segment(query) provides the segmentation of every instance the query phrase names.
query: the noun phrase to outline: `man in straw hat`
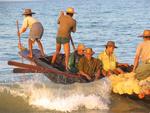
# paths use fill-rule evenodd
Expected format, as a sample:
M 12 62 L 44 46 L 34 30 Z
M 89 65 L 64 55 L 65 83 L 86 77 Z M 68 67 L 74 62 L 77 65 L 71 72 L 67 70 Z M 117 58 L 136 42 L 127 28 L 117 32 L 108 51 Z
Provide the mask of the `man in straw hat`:
M 74 73 L 78 72 L 78 67 L 77 69 L 79 61 L 83 56 L 84 58 L 84 55 L 85 45 L 81 43 L 79 43 L 76 50 L 72 53 L 71 54 L 69 58 L 69 62 L 68 67 L 69 65 L 69 70 Z
M 71 7 L 67 8 L 66 12 L 66 16 L 62 10 L 58 19 L 58 24 L 59 24 L 56 40 L 56 51 L 54 55 L 53 54 L 52 62 L 50 63 L 54 64 L 58 54 L 59 54 L 59 53 L 61 49 L 61 45 L 63 45 L 65 54 L 65 62 L 66 70 L 68 70 L 68 66 L 70 51 L 70 46 L 69 44 L 71 36 L 71 32 L 75 32 L 76 30 L 76 21 L 77 20 L 73 19 L 73 16 L 75 12 L 74 13 L 74 8 L 69 8 Z
M 140 43 L 137 47 L 135 56 L 134 65 L 133 71 L 137 73 L 136 74 L 137 79 L 142 80 L 140 79 L 144 79 L 150 76 L 150 30 L 144 30 L 143 34 L 138 37 L 143 37 L 143 42 Z M 139 62 L 141 59 L 141 63 L 139 66 Z
M 121 74 L 125 72 L 117 66 L 123 65 L 128 66 L 128 64 L 125 64 L 117 63 L 117 59 L 114 53 L 114 49 L 118 47 L 116 46 L 114 41 L 108 41 L 106 45 L 104 46 L 106 47 L 104 51 L 98 55 L 98 59 L 102 61 L 103 67 L 103 72 L 104 76 L 108 76 L 112 74 Z
M 28 36 L 29 40 L 28 38 L 29 53 L 28 57 L 31 57 L 32 59 L 33 55 L 32 50 L 34 42 L 36 41 L 41 52 L 41 55 L 44 56 L 44 52 L 43 47 L 41 41 L 41 40 L 43 33 L 44 30 L 42 25 L 38 20 L 33 17 L 32 18 L 32 14 L 36 14 L 30 10 L 32 9 L 25 9 L 23 13 L 23 14 L 25 17 L 23 21 L 23 24 L 20 30 L 20 32 L 18 32 L 18 36 L 19 36 L 24 32 L 25 32 L 28 27 L 30 29 L 29 38 Z
M 100 78 L 102 67 L 100 60 L 97 59 L 91 56 L 94 54 L 94 50 L 93 52 L 92 48 L 86 48 L 84 53 L 85 57 L 82 57 L 79 62 L 78 66 L 79 72 L 79 74 L 82 74 L 80 75 L 84 77 L 89 81 L 96 80 Z

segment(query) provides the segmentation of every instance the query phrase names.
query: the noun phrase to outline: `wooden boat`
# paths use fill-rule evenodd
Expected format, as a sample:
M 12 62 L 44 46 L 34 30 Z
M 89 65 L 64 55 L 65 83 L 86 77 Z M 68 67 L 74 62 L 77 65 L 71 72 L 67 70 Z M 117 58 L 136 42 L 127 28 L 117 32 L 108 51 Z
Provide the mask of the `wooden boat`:
M 38 49 L 34 49 L 33 52 L 33 58 L 31 58 L 27 57 L 27 56 L 29 52 L 28 50 L 24 50 L 19 52 L 19 55 L 23 58 L 28 60 L 33 63 L 35 64 L 33 65 L 25 64 L 13 61 L 8 61 L 9 66 L 10 65 L 13 65 L 18 67 L 20 68 L 14 68 L 13 72 L 14 71 L 16 73 L 24 73 L 28 72 L 33 73 L 44 73 L 45 76 L 52 81 L 56 83 L 65 84 L 71 84 L 76 82 L 83 83 L 92 82 L 87 80 L 81 76 L 80 75 L 71 73 L 67 71 L 65 71 L 64 62 L 64 54 L 62 54 L 58 57 L 55 65 L 51 65 L 50 61 L 51 63 L 52 56 L 41 57 L 40 52 Z M 131 98 L 131 99 L 146 102 L 146 103 L 150 101 L 150 96 L 145 96 L 145 98 L 141 99 L 139 99 L 137 95 L 130 95 L 124 94 L 123 96 Z M 126 71 L 131 71 L 131 69 L 127 69 Z
M 51 65 L 50 63 L 52 58 L 52 56 L 41 57 L 40 52 L 38 49 L 33 49 L 33 58 L 30 58 L 26 55 L 28 55 L 29 51 L 25 49 L 25 50 L 19 52 L 19 55 L 23 58 L 29 60 L 33 64 L 34 62 L 34 65 L 30 65 L 17 62 L 13 61 L 8 61 L 9 66 L 10 65 L 13 65 L 18 67 L 20 68 L 14 68 L 13 72 L 14 71 L 16 73 L 24 73 L 28 72 L 33 73 L 44 73 L 45 76 L 52 81 L 56 83 L 67 84 L 72 84 L 70 83 L 78 82 L 82 83 L 89 82 L 89 81 L 77 74 L 74 74 L 67 71 L 65 71 L 65 68 L 63 64 L 64 60 L 64 54 L 60 54 L 56 61 L 55 65 Z
M 26 59 L 31 62 L 35 64 L 33 65 L 25 64 L 17 62 L 12 61 L 8 61 L 9 66 L 10 65 L 13 65 L 18 67 L 20 68 L 14 68 L 13 72 L 16 73 L 42 73 L 52 81 L 56 83 L 66 84 L 70 84 L 75 82 L 84 83 L 91 82 L 94 80 L 90 81 L 85 78 L 85 77 L 78 75 L 80 74 L 76 74 L 66 71 L 65 70 L 65 66 L 63 65 L 65 61 L 64 60 L 64 54 L 60 54 L 57 58 L 55 65 L 51 65 L 50 61 L 51 63 L 52 56 L 41 57 L 40 51 L 37 49 L 33 49 L 33 58 L 29 58 L 27 55 L 29 54 L 29 51 L 26 49 L 19 51 L 19 55 L 23 58 Z M 133 69 L 128 68 L 128 69 L 121 67 L 124 71 L 129 72 Z M 102 79 L 105 76 L 101 76 Z

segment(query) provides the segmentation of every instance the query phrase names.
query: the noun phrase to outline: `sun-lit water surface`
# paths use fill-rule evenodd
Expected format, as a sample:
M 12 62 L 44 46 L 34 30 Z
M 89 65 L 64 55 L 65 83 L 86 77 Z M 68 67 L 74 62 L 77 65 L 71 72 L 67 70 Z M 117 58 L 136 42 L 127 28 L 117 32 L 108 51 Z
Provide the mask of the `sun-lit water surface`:
M 114 113 L 118 112 L 135 113 L 139 112 L 146 113 L 149 111 L 148 107 L 144 104 L 140 104 L 135 101 L 118 96 L 114 96 L 110 99 L 109 83 L 104 80 L 99 81 L 99 83 L 88 84 L 84 86 L 81 84 L 77 84 L 65 87 L 53 84 L 47 78 L 42 75 L 36 74 L 12 74 L 12 67 L 8 66 L 7 63 L 8 60 L 14 60 L 21 61 L 17 54 L 18 50 L 17 46 L 18 40 L 16 32 L 16 20 L 20 21 L 18 22 L 20 27 L 22 23 L 23 16 L 21 15 L 24 8 L 32 8 L 36 15 L 33 15 L 41 21 L 44 27 L 44 34 L 42 40 L 46 54 L 52 54 L 55 50 L 55 40 L 57 28 L 57 19 L 59 11 L 64 10 L 70 6 L 74 7 L 77 13 L 74 17 L 77 21 L 77 32 L 72 35 L 76 47 L 78 43 L 84 43 L 88 47 L 92 47 L 96 54 L 93 56 L 97 57 L 100 52 L 104 50 L 104 46 L 109 39 L 115 41 L 118 47 L 115 51 L 119 62 L 125 62 L 131 64 L 133 64 L 134 55 L 136 46 L 142 39 L 138 38 L 137 36 L 142 33 L 144 29 L 149 29 L 150 11 L 150 1 L 146 0 L 100 0 L 78 0 L 74 1 L 66 0 L 33 0 L 35 1 L 27 0 L 16 0 L 10 1 L 0 0 L 0 68 L 0 112 L 10 113 L 10 111 L 15 113 L 26 112 L 36 113 L 38 112 L 43 113 L 61 111 L 67 111 L 89 113 L 108 113 L 112 112 Z M 21 36 L 21 40 L 23 45 L 27 47 L 27 32 Z M 89 87 L 89 89 L 81 89 L 84 87 Z M 119 109 L 124 105 L 124 109 Z M 103 88 L 109 89 L 105 91 Z M 94 85 L 98 88 L 93 88 Z

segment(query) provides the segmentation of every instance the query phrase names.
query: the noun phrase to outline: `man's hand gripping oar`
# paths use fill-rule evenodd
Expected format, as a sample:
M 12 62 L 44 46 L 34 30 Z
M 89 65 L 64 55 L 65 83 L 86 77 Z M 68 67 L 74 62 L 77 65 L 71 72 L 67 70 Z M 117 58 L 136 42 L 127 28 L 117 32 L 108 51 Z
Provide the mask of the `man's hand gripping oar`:
M 71 45 L 72 45 L 74 52 L 76 50 L 73 39 L 72 38 L 71 33 L 69 36 L 71 41 Z M 59 17 L 59 19 L 61 15 L 64 15 L 64 11 L 61 11 Z
M 18 48 L 22 51 L 26 49 L 26 48 L 22 46 L 20 36 L 19 28 L 18 19 L 16 22 L 17 29 L 18 39 L 19 43 L 18 41 Z

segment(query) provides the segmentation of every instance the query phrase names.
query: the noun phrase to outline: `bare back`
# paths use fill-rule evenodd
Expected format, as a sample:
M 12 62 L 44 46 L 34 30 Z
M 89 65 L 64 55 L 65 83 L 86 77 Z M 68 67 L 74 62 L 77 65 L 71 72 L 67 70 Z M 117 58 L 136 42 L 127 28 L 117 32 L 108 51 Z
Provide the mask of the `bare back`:
M 73 18 L 68 15 L 61 15 L 58 20 L 59 27 L 58 28 L 57 37 L 68 38 L 69 38 L 71 32 L 75 32 L 76 30 L 76 22 Z

